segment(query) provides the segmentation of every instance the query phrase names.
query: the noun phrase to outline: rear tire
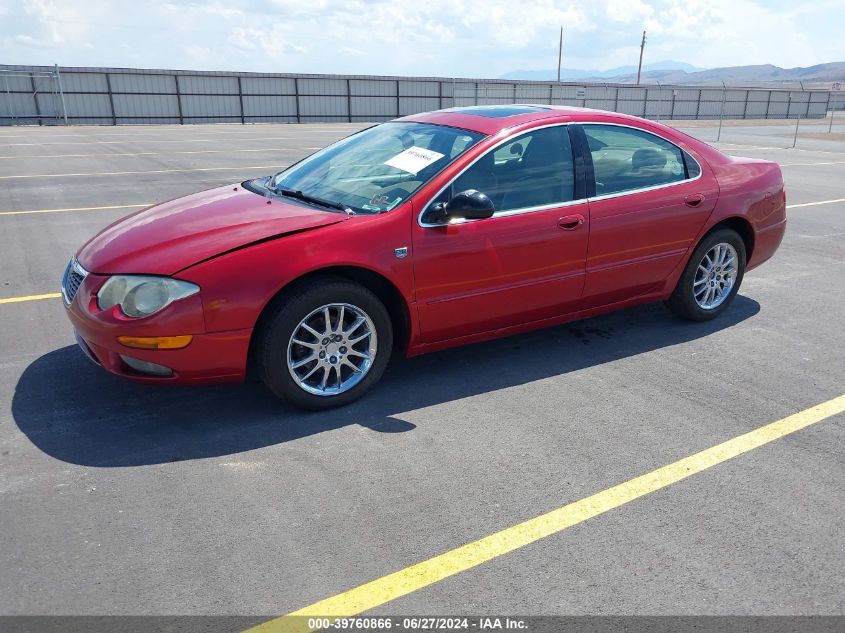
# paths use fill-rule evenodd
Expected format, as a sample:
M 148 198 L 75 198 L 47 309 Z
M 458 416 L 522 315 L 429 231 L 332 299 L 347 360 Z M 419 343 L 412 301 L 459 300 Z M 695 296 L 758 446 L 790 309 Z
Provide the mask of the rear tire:
M 697 246 L 689 260 L 671 296 L 666 302 L 667 307 L 680 318 L 696 321 L 708 321 L 718 316 L 727 309 L 739 290 L 744 275 L 746 264 L 746 253 L 744 241 L 736 232 L 730 229 L 719 229 L 707 235 Z
M 391 356 L 393 331 L 389 313 L 375 294 L 365 287 L 343 279 L 327 277 L 312 282 L 285 295 L 269 306 L 257 333 L 255 355 L 261 379 L 277 396 L 298 407 L 310 410 L 323 410 L 348 404 L 365 394 L 380 379 Z

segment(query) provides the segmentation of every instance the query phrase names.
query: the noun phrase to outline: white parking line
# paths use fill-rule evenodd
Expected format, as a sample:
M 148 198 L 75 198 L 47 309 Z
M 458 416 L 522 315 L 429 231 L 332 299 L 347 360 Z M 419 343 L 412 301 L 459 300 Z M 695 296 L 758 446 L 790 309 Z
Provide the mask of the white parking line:
M 0 212 L 0 216 L 39 214 L 67 212 L 82 211 L 105 210 L 112 210 L 149 207 L 152 203 L 141 203 L 139 204 L 131 204 L 89 207 L 67 208 L 32 210 L 8 211 Z
M 94 157 L 122 157 L 172 155 L 230 153 L 257 152 L 285 152 L 298 152 L 302 149 L 314 149 L 312 148 L 283 148 L 275 147 L 273 148 L 257 148 L 213 150 L 174 151 L 166 152 L 147 152 L 125 153 L 107 153 L 67 154 L 43 155 L 0 156 L 0 159 L 42 159 L 65 158 Z
M 134 171 L 103 172 L 81 173 L 39 174 L 0 176 L 0 180 L 40 178 L 84 177 L 133 175 L 165 173 L 197 172 L 218 171 L 236 171 L 266 169 L 280 169 L 280 165 L 252 166 L 217 167 L 199 168 L 173 169 Z
M 739 148 L 745 150 L 782 150 L 788 148 L 780 147 L 758 146 L 740 144 L 736 143 L 725 143 L 716 141 L 719 145 Z
M 73 141 L 69 142 L 19 143 L 11 143 L 6 145 L 7 147 L 28 146 L 65 145 L 96 145 L 119 144 L 126 144 L 128 141 L 122 140 L 120 141 L 91 141 L 79 142 Z M 207 142 L 220 143 L 221 139 L 150 139 L 146 141 L 137 141 L 141 143 L 178 143 Z M 229 139 L 226 141 L 239 141 L 250 142 L 276 140 L 291 140 L 293 137 L 262 137 L 257 139 L 253 137 Z
M 824 162 L 802 163 L 784 163 L 780 164 L 781 167 L 802 166 L 811 166 L 834 165 L 845 164 L 845 161 L 831 161 L 829 162 Z
M 145 133 L 133 132 L 116 132 L 92 130 L 91 134 L 55 134 L 51 130 L 41 129 L 33 129 L 30 134 L 16 134 L 0 135 L 0 139 L 13 138 L 33 138 L 40 135 L 51 138 L 73 138 L 78 137 L 87 138 L 95 134 L 105 137 L 126 137 L 149 138 L 156 134 L 170 134 L 183 131 L 191 133 L 199 131 L 204 135 L 221 135 L 249 133 L 253 131 L 268 131 L 274 127 L 293 126 L 311 132 L 342 132 L 360 127 L 358 123 L 339 123 L 337 127 L 313 127 L 309 124 L 264 124 L 252 125 L 232 124 L 233 128 L 220 130 L 212 129 L 194 129 L 195 125 L 177 125 L 167 128 L 160 128 L 145 130 Z
M 787 205 L 786 208 L 789 209 L 798 208 L 828 204 L 841 203 L 845 202 L 845 197 L 840 199 L 836 199 L 821 201 L 805 203 Z
M 823 154 L 828 154 L 842 156 L 843 152 L 839 151 L 820 150 L 800 148 L 782 147 L 775 147 L 755 146 L 732 143 L 719 143 L 719 145 L 734 147 L 743 150 L 776 150 L 790 152 L 799 152 Z

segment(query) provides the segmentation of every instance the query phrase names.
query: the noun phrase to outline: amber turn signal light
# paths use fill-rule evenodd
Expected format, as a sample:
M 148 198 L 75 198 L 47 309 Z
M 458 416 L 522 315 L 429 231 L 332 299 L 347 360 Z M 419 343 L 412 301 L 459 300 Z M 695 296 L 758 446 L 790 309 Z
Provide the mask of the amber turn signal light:
M 180 349 L 185 347 L 191 343 L 192 339 L 192 335 L 182 335 L 180 336 L 142 337 L 119 336 L 118 341 L 126 347 L 142 349 Z

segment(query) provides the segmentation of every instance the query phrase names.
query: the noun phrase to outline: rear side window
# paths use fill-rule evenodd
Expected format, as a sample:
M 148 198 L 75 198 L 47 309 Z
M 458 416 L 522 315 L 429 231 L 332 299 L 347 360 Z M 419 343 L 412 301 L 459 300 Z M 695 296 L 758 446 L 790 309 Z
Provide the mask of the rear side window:
M 491 199 L 497 212 L 512 211 L 534 207 L 546 206 L 572 201 L 574 192 L 574 165 L 569 135 L 565 125 L 536 130 L 522 135 L 484 155 L 454 181 L 435 202 L 443 201 L 460 192 L 473 189 L 483 192 Z
M 701 175 L 701 170 L 700 166 L 696 160 L 687 152 L 683 150 L 683 155 L 688 177 L 691 179 L 696 178 Z
M 583 126 L 591 154 L 596 185 L 596 195 L 600 196 L 683 181 L 697 175 L 687 171 L 695 170 L 700 173 L 697 163 L 689 157 L 677 146 L 649 132 L 632 128 L 608 125 L 588 124 Z

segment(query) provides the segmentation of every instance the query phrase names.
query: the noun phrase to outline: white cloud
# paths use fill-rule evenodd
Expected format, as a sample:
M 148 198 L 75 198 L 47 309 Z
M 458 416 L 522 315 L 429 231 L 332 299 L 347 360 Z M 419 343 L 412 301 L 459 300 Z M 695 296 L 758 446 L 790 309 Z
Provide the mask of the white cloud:
M 29 35 L 16 35 L 14 38 L 14 42 L 24 47 L 45 48 L 53 49 L 58 48 L 58 44 L 43 38 L 36 38 Z
M 89 33 L 89 28 L 80 12 L 70 3 L 59 3 L 48 0 L 26 0 L 22 6 L 25 13 L 33 18 L 37 26 L 34 33 L 15 34 L 24 36 L 24 40 L 32 45 L 44 47 L 59 47 L 84 38 Z
M 654 14 L 654 8 L 642 0 L 611 0 L 607 3 L 606 10 L 606 15 L 612 20 L 624 23 L 643 23 Z
M 11 63 L 167 67 L 231 70 L 467 76 L 495 76 L 519 68 L 551 68 L 556 64 L 559 26 L 565 27 L 564 66 L 594 69 L 635 64 L 642 30 L 649 30 L 645 62 L 672 59 L 707 67 L 759 63 L 795 66 L 845 59 L 845 42 L 835 16 L 845 15 L 845 0 L 818 0 L 813 3 L 794 3 L 787 0 L 601 0 L 586 3 L 568 0 L 212 0 L 24 0 L 19 4 L 0 4 L 0 59 Z
M 244 51 L 254 51 L 274 57 L 289 54 L 299 55 L 305 53 L 307 49 L 292 42 L 293 37 L 282 28 L 277 25 L 263 28 L 245 27 L 238 27 L 234 29 L 227 39 L 227 44 Z
M 343 46 L 339 49 L 343 52 L 351 55 L 362 56 L 367 56 L 368 54 L 366 51 L 359 49 L 347 46 Z

